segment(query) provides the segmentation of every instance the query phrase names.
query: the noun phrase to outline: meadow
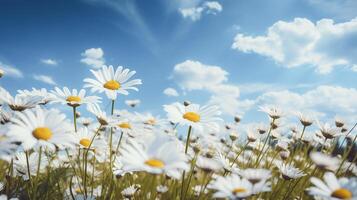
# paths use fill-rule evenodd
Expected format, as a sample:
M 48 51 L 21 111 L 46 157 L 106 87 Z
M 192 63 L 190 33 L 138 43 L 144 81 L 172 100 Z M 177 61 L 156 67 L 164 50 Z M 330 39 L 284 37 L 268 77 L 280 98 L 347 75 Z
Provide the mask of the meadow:
M 292 199 L 326 199 L 330 200 L 349 199 L 357 199 L 357 181 L 356 124 L 351 124 L 340 118 L 324 123 L 305 113 L 287 113 L 280 109 L 279 105 L 260 107 L 261 114 L 269 118 L 269 123 L 257 122 L 256 126 L 245 128 L 244 132 L 238 131 L 243 116 L 236 116 L 229 120 L 223 121 L 218 105 L 199 105 L 190 101 L 172 103 L 161 107 L 167 115 L 163 118 L 147 113 L 130 112 L 116 106 L 123 95 L 138 91 L 143 81 L 135 78 L 135 71 L 122 67 L 104 66 L 97 70 L 91 70 L 92 76 L 84 79 L 84 89 L 61 88 L 8 91 L 3 84 L 0 88 L 0 200 L 13 199 L 66 199 L 70 200 L 87 199 L 165 199 L 169 200 L 196 199 L 248 199 L 252 200 L 265 199 L 283 200 Z M 286 131 L 281 131 L 281 120 L 292 114 L 299 122 Z M 59 106 L 74 113 L 69 116 L 57 109 Z M 0 76 L 7 76 L 2 71 Z M 129 106 L 135 107 L 135 102 Z

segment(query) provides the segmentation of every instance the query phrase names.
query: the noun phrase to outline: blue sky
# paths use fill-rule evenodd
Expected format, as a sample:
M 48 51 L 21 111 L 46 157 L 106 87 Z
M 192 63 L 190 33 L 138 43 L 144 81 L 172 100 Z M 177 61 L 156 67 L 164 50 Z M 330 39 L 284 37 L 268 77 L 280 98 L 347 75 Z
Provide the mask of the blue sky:
M 264 116 L 255 111 L 261 105 L 277 105 L 290 112 L 298 110 L 311 113 L 327 120 L 337 115 L 345 117 L 350 121 L 357 118 L 357 18 L 357 3 L 353 0 L 272 0 L 268 1 L 254 0 L 230 0 L 214 1 L 192 0 L 80 0 L 46 1 L 4 0 L 0 2 L 0 66 L 9 74 L 0 80 L 0 84 L 14 94 L 17 89 L 46 88 L 60 87 L 79 88 L 83 87 L 83 79 L 91 76 L 89 69 L 93 69 L 93 63 L 83 62 L 85 58 L 109 65 L 121 65 L 137 71 L 136 77 L 144 80 L 139 92 L 132 92 L 128 97 L 119 97 L 117 107 L 129 109 L 123 102 L 127 99 L 140 99 L 141 103 L 136 110 L 147 111 L 163 115 L 161 106 L 175 101 L 189 100 L 200 104 L 213 103 L 221 105 L 226 117 L 237 114 L 243 115 L 246 122 L 259 120 Z M 169 96 L 162 92 L 169 87 L 178 91 L 178 96 Z

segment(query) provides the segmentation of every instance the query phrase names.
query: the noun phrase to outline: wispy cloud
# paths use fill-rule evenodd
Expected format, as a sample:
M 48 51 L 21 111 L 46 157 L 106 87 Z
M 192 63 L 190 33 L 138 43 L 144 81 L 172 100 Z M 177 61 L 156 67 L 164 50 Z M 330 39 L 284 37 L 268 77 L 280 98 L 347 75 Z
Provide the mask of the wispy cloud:
M 33 79 L 34 79 L 41 82 L 51 85 L 57 85 L 55 81 L 54 81 L 52 77 L 45 75 L 39 75 L 35 74 L 34 76 L 33 74 Z
M 58 62 L 56 60 L 48 58 L 49 59 L 41 59 L 41 62 L 44 64 L 54 66 L 58 65 Z
M 207 1 L 197 6 L 185 7 L 181 7 L 180 6 L 179 11 L 183 18 L 187 18 L 192 20 L 193 21 L 197 21 L 201 19 L 202 14 L 211 14 L 215 15 L 223 10 L 223 8 L 221 4 L 219 2 L 215 1 Z
M 81 54 L 82 58 L 80 61 L 85 64 L 89 66 L 94 68 L 98 68 L 102 67 L 105 63 L 104 55 L 104 51 L 100 48 L 89 48 L 91 49 L 87 49 Z
M 23 78 L 23 73 L 18 69 L 13 66 L 8 65 L 1 62 L 0 63 L 0 70 L 1 68 L 4 72 L 4 76 L 7 76 L 17 78 Z
M 162 92 L 167 96 L 171 96 L 175 97 L 179 96 L 178 92 L 173 88 L 167 88 Z

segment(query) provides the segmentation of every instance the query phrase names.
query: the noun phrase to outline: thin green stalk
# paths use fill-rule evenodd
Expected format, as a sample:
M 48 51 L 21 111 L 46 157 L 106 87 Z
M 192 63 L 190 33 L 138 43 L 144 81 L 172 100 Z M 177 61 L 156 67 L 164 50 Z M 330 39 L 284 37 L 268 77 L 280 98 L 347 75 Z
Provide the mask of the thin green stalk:
M 338 174 L 345 161 L 347 160 L 349 154 L 350 154 L 354 147 L 355 141 L 356 143 L 357 136 L 357 135 L 356 135 L 353 140 L 351 145 L 348 151 L 344 154 L 342 162 L 341 162 L 339 167 L 337 171 L 336 170 L 336 174 Z
M 275 122 L 275 119 L 273 119 L 271 124 L 266 138 L 263 146 L 257 157 L 257 159 L 255 165 L 258 165 L 260 161 L 260 156 L 264 157 L 263 156 L 262 154 L 263 152 L 265 147 L 269 138 L 270 138 L 270 136 L 274 122 Z
M 190 137 L 192 129 L 192 126 L 189 126 L 188 133 L 186 141 L 185 152 L 185 154 L 187 154 L 188 148 L 190 141 Z M 183 171 L 182 178 L 181 192 L 180 199 L 184 198 L 183 197 L 184 189 L 185 175 L 185 171 Z
M 76 110 L 76 106 L 73 106 L 73 111 L 74 125 L 75 132 L 77 132 L 77 121 Z
M 231 166 L 229 167 L 232 167 L 235 163 L 239 156 L 245 149 L 249 144 L 251 142 L 248 141 L 237 154 L 235 158 L 232 162 Z

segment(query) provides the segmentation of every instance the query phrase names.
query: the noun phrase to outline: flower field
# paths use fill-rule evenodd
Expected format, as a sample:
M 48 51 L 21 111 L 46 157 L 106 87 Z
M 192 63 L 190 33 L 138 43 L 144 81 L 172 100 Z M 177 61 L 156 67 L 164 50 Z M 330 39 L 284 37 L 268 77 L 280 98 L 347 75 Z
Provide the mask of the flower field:
M 322 122 L 304 113 L 286 113 L 277 106 L 260 107 L 259 111 L 269 119 L 269 123 L 261 123 L 238 132 L 243 117 L 239 116 L 224 121 L 219 107 L 213 104 L 201 105 L 189 101 L 177 102 L 158 108 L 167 114 L 163 118 L 146 113 L 130 112 L 117 106 L 121 96 L 139 91 L 142 81 L 136 77 L 136 72 L 120 66 L 104 66 L 97 70 L 91 70 L 91 76 L 84 79 L 83 89 L 61 88 L 8 91 L 5 84 L 0 87 L 0 199 L 66 199 L 70 200 L 85 199 L 152 199 L 176 200 L 191 199 L 248 199 L 252 200 L 265 199 L 287 200 L 292 199 L 325 199 L 329 200 L 350 199 L 357 199 L 357 181 L 356 124 L 351 124 L 339 118 L 332 121 Z M 281 120 L 291 114 L 300 122 L 286 131 L 280 132 Z M 68 110 L 72 115 L 64 114 L 62 110 Z M 135 102 L 131 102 L 130 106 L 135 107 Z

